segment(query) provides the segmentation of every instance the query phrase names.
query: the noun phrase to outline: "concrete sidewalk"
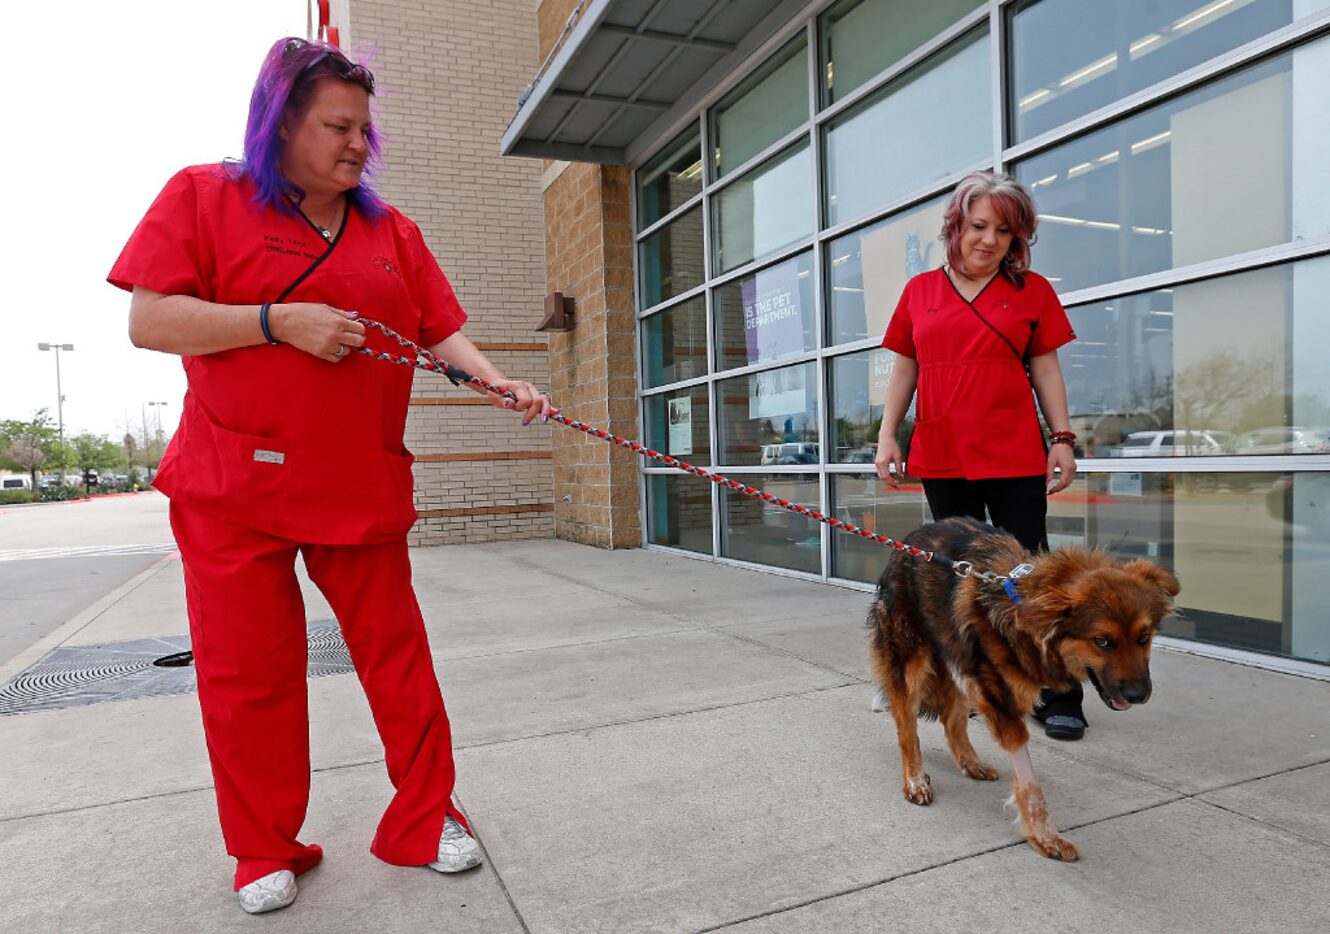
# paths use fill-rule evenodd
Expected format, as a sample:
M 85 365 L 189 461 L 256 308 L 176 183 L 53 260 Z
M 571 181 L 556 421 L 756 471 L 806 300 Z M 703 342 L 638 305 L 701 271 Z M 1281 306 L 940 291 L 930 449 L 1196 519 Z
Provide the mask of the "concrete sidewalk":
M 979 725 L 975 744 L 1004 774 L 1000 784 L 970 783 L 950 764 L 937 723 L 921 730 L 938 801 L 924 809 L 903 800 L 891 718 L 872 713 L 862 623 L 870 597 L 864 593 L 645 551 L 606 552 L 555 540 L 415 550 L 416 580 L 453 726 L 459 777 L 456 794 L 488 854 L 484 869 L 457 878 L 379 864 L 366 849 L 390 791 L 373 725 L 354 675 L 310 680 L 314 777 L 305 839 L 325 846 L 325 863 L 304 878 L 293 908 L 257 919 L 242 914 L 229 888 L 232 865 L 221 844 L 194 695 L 124 700 L 0 718 L 0 931 L 547 932 L 708 931 L 1326 931 L 1330 919 L 1330 684 L 1162 650 L 1156 654 L 1154 700 L 1139 710 L 1117 715 L 1088 700 L 1091 729 L 1081 743 L 1058 744 L 1039 736 L 1032 754 L 1055 820 L 1083 854 L 1075 865 L 1040 859 L 1021 839 L 1005 802 L 1010 766 Z M 168 557 L 59 631 L 41 650 L 181 634 L 186 629 L 179 560 Z M 310 621 L 330 618 L 326 603 L 310 594 Z

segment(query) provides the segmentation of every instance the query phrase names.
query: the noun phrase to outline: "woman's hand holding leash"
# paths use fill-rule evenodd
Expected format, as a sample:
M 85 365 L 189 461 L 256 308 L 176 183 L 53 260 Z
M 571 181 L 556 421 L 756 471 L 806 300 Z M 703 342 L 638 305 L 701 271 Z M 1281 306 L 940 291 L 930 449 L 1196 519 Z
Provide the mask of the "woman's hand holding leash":
M 547 422 L 553 407 L 547 397 L 541 393 L 529 382 L 505 379 L 491 380 L 492 384 L 512 393 L 513 397 L 490 392 L 484 392 L 490 403 L 496 407 L 517 411 L 523 414 L 522 426 L 527 426 L 538 417 Z
M 348 312 L 319 303 L 286 303 L 270 306 L 268 314 L 268 327 L 277 342 L 288 343 L 307 353 L 329 362 L 339 362 L 365 343 L 365 326 L 356 320 L 359 312 Z

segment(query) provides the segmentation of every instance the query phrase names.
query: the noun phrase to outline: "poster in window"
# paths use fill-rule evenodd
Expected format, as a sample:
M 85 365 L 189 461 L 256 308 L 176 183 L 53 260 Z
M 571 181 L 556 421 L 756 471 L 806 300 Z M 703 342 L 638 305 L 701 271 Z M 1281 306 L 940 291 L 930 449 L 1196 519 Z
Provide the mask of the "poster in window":
M 691 397 L 684 396 L 668 400 L 668 453 L 673 456 L 688 455 L 693 453 L 692 436 Z
M 741 293 L 747 354 L 750 364 L 804 351 L 804 331 L 797 261 L 791 260 L 746 278 L 741 284 Z
M 937 201 L 900 216 L 863 235 L 861 239 L 861 258 L 867 335 L 882 336 L 908 279 L 920 273 L 938 268 L 945 262 L 945 250 L 938 238 L 946 205 L 946 201 Z

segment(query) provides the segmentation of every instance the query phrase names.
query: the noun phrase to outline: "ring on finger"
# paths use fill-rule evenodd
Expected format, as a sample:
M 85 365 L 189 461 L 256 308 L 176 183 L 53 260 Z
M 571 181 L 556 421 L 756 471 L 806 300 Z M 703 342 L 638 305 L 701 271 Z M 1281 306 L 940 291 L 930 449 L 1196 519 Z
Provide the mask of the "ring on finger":
M 339 344 L 336 350 L 332 352 L 332 355 L 335 359 L 339 359 L 345 354 L 346 350 L 345 345 Z

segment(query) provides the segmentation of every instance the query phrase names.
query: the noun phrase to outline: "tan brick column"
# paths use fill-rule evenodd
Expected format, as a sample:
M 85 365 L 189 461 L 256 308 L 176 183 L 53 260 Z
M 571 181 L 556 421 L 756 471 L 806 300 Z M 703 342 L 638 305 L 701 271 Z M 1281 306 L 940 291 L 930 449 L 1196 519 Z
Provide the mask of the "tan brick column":
M 549 362 L 554 400 L 565 415 L 631 439 L 637 434 L 632 244 L 629 204 L 629 172 L 623 167 L 572 164 L 560 170 L 545 192 L 547 287 L 575 298 L 575 329 L 549 336 Z M 553 436 L 555 464 L 555 536 L 607 548 L 637 547 L 641 544 L 638 457 L 630 452 L 579 432 L 564 429 Z

